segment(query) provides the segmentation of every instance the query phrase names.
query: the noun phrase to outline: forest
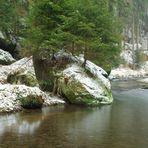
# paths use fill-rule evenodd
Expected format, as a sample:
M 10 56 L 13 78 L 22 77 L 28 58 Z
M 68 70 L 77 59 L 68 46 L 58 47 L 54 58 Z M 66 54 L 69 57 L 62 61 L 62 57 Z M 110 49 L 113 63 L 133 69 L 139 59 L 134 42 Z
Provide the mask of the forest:
M 20 58 L 20 55 L 33 55 L 34 52 L 53 53 L 61 49 L 65 49 L 74 54 L 85 53 L 86 58 L 94 61 L 95 63 L 109 71 L 115 66 L 117 66 L 120 61 L 119 55 L 123 47 L 122 42 L 136 43 L 140 43 L 142 36 L 147 35 L 147 31 L 148 11 L 147 13 L 148 2 L 145 0 L 83 0 L 80 1 L 76 0 L 61 0 L 57 1 L 47 0 L 40 1 L 36 0 L 1 0 L 0 5 L 0 28 L 3 38 L 1 36 L 0 40 L 1 44 L 0 45 L 2 49 L 7 50 L 12 53 L 14 57 Z
M 148 145 L 147 136 L 148 138 L 148 120 L 147 116 L 148 110 L 148 29 L 148 0 L 0 0 L 0 148 L 85 148 L 146 148 Z

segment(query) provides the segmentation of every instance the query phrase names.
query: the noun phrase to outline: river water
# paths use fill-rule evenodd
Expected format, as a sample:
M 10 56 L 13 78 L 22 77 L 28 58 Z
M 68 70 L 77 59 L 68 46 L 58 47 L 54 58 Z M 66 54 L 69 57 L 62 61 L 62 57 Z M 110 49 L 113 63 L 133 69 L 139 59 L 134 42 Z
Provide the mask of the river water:
M 28 111 L 14 114 L 4 115 L 0 115 L 0 148 L 148 148 L 148 90 L 139 88 L 143 86 L 135 81 L 117 81 L 112 83 L 113 89 L 113 93 L 115 100 L 112 105 L 104 106 L 96 108 L 90 108 L 71 106 L 57 106 L 41 109 L 43 110 Z

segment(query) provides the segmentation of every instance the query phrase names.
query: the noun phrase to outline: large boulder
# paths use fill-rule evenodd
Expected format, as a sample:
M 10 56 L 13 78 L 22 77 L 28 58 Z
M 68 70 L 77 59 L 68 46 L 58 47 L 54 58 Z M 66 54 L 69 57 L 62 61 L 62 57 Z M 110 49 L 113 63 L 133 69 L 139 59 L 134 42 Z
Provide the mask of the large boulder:
M 83 55 L 79 56 L 74 56 L 71 54 L 61 51 L 55 54 L 54 53 L 54 57 L 47 57 L 43 56 L 39 57 L 38 56 L 34 57 L 34 62 L 36 74 L 39 81 L 43 81 L 47 82 L 46 86 L 51 91 L 56 94 L 56 93 L 65 97 L 66 101 L 75 104 L 90 106 L 97 106 L 101 104 L 108 104 L 112 103 L 113 99 L 111 91 L 111 87 L 110 83 L 108 79 L 108 75 L 104 70 L 93 63 L 87 60 L 87 61 L 84 68 L 84 59 Z M 49 84 L 48 81 L 49 81 L 51 82 Z
M 15 62 L 15 60 L 9 52 L 8 54 L 8 52 L 1 49 L 0 50 L 0 64 L 3 65 L 8 65 L 14 62 Z
M 7 84 L 1 85 L 0 83 L 0 112 L 12 112 L 16 111 L 21 110 L 24 108 L 33 108 L 40 107 L 43 105 L 61 104 L 62 104 L 65 102 L 60 99 L 55 97 L 50 96 L 50 94 L 44 92 L 39 89 L 40 88 L 34 87 L 30 87 L 23 85 L 15 85 Z
M 62 72 L 62 76 L 59 78 L 58 83 L 58 90 L 70 103 L 75 104 L 90 106 L 97 106 L 101 104 L 109 104 L 113 102 L 113 99 L 111 90 L 111 86 L 109 80 L 105 77 L 107 74 L 106 72 L 94 64 L 89 61 L 88 61 L 86 65 L 86 68 L 81 68 L 83 67 L 76 63 L 71 65 L 70 65 Z M 102 74 L 102 73 L 105 75 L 104 77 Z

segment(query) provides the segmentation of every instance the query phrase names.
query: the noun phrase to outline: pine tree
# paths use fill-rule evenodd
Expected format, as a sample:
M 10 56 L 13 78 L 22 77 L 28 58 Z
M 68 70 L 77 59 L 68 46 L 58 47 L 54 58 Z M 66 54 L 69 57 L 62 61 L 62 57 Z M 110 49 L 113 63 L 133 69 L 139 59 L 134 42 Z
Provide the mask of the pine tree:
M 28 37 L 27 41 L 29 46 L 28 48 L 30 52 L 30 48 L 34 50 L 30 53 L 37 52 L 54 53 L 54 52 L 64 48 L 73 53 L 83 52 L 85 56 L 84 66 L 87 59 L 91 59 L 101 66 L 105 68 L 111 68 L 112 64 L 116 63 L 119 52 L 119 48 L 120 39 L 118 34 L 120 34 L 118 27 L 118 22 L 116 18 L 110 14 L 109 8 L 109 4 L 108 0 L 80 0 L 82 1 L 76 0 L 67 0 L 69 1 L 63 0 L 59 1 L 47 0 L 41 1 L 34 1 L 30 7 L 29 17 L 28 22 Z

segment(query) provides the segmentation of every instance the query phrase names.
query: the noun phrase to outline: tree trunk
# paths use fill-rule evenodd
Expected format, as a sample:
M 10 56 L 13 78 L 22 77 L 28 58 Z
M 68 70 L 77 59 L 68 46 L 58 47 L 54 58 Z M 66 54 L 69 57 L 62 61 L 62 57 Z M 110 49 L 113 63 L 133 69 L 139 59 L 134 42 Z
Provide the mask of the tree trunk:
M 84 56 L 84 63 L 81 65 L 85 68 L 87 60 L 87 51 L 88 53 L 87 45 L 85 43 Z
M 139 14 L 137 12 L 137 30 L 136 41 L 137 49 L 139 49 L 139 21 L 140 23 L 139 18 Z
M 35 71 L 36 77 L 39 83 L 40 88 L 45 91 L 49 91 L 51 92 L 53 91 L 54 83 L 54 77 L 52 67 L 54 66 L 50 66 L 48 63 L 48 60 L 47 59 L 43 59 L 38 55 L 40 54 L 34 54 L 33 57 L 33 62 Z
M 71 51 L 72 55 L 74 55 L 75 45 L 74 41 L 73 43 L 72 41 L 72 53 Z
M 133 59 L 133 69 L 135 69 L 135 22 L 134 13 L 133 11 L 132 20 L 132 53 L 133 57 L 132 55 Z

